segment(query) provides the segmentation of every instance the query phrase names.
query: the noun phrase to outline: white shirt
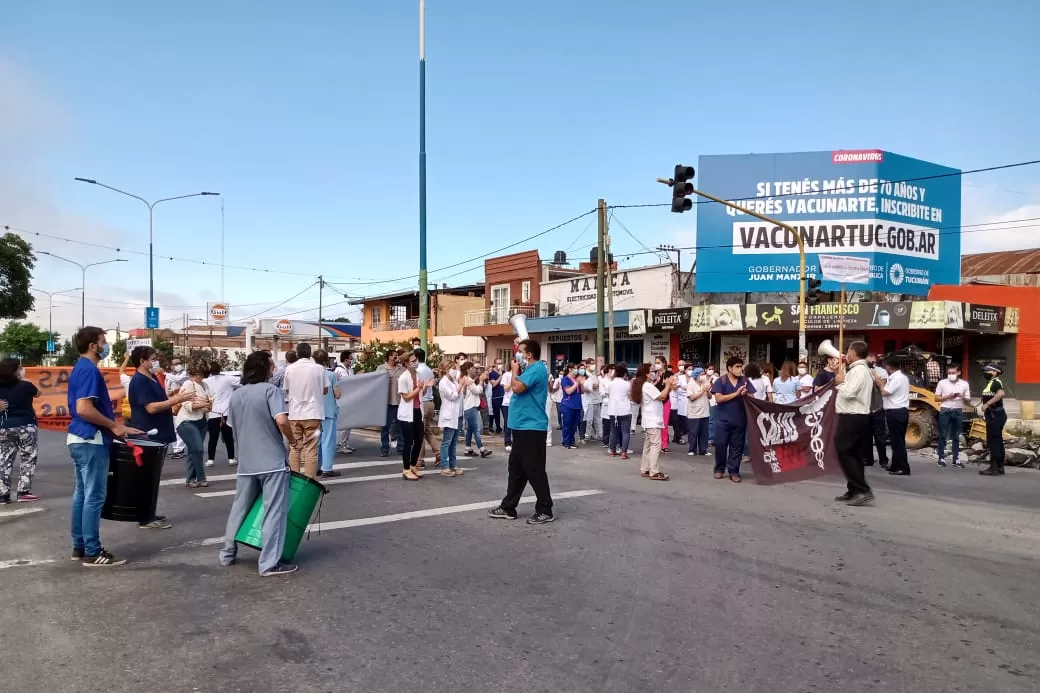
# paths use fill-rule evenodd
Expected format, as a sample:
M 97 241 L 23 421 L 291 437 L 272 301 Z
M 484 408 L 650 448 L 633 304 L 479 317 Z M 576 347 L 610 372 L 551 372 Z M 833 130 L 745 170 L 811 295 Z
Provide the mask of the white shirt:
M 502 406 L 506 407 L 510 406 L 512 391 L 511 385 L 512 375 L 511 371 L 504 371 L 500 380 L 500 384 L 504 390 L 502 402 Z
M 962 409 L 964 400 L 970 398 L 970 390 L 968 382 L 960 378 L 956 382 L 951 382 L 948 378 L 938 382 L 935 393 L 940 402 L 940 409 L 958 410 Z M 941 397 L 949 395 L 957 395 L 957 397 L 950 400 L 942 400 Z
M 633 404 L 630 399 L 630 382 L 622 378 L 615 377 L 610 383 L 607 392 L 607 416 L 627 416 L 632 414 L 632 408 Z
M 773 391 L 772 386 L 767 377 L 763 376 L 756 379 L 750 379 L 751 384 L 755 387 L 755 391 L 752 395 L 754 399 L 762 401 L 767 400 L 767 395 Z
M 890 394 L 883 396 L 883 408 L 886 410 L 899 409 L 906 409 L 909 405 L 909 381 L 906 375 L 902 371 L 896 370 L 891 375 L 887 375 L 887 381 L 883 389 Z
M 441 404 L 438 416 L 437 425 L 442 428 L 457 428 L 459 419 L 462 415 L 463 396 L 458 390 L 458 383 L 446 375 L 441 378 L 438 386 L 441 398 Z
M 678 387 L 670 392 L 670 399 L 672 411 L 683 417 L 687 416 L 688 405 L 687 390 L 691 379 L 684 373 L 677 374 Z
M 178 412 L 175 416 L 174 422 L 175 428 L 185 421 L 198 421 L 204 419 L 204 412 L 194 412 L 192 406 L 192 401 L 188 400 L 181 404 Z M 209 396 L 209 392 L 205 382 L 198 383 L 189 380 L 180 386 L 181 393 L 195 393 L 199 397 L 205 397 Z
M 283 389 L 287 394 L 289 420 L 324 420 L 324 391 L 328 383 L 325 369 L 310 358 L 300 358 L 286 368 L 283 383 Z
M 473 383 L 464 389 L 465 398 L 464 401 L 464 411 L 479 407 L 482 394 L 484 391 L 484 387 L 477 383 Z
M 813 376 L 807 373 L 798 377 L 798 398 L 800 398 L 806 394 L 812 393 L 814 388 L 813 383 Z
M 419 363 L 416 368 L 416 375 L 419 380 L 431 381 L 435 381 L 435 375 L 431 368 L 425 363 Z M 421 402 L 434 402 L 433 386 L 424 389 L 421 395 Z
M 420 419 L 422 415 L 421 408 L 415 409 L 415 399 L 406 399 L 400 395 L 412 392 L 420 379 L 417 374 L 413 380 L 413 374 L 406 369 L 399 377 L 397 382 L 399 398 L 397 417 L 398 421 L 413 422 L 413 412 L 418 412 Z
M 707 386 L 709 390 L 709 393 L 711 392 L 711 388 L 720 376 L 717 374 L 708 374 L 708 379 Z M 709 406 L 712 407 L 716 406 L 716 400 L 714 396 L 715 395 L 709 394 L 709 402 Z
M 603 395 L 601 390 L 604 386 L 604 381 L 594 374 L 590 373 L 587 377 L 584 386 L 583 404 L 590 405 L 601 404 L 603 400 Z M 598 388 L 593 389 L 593 385 L 598 385 Z
M 836 413 L 841 414 L 870 414 L 872 393 L 874 385 L 870 370 L 865 361 L 859 360 L 848 366 L 845 377 L 845 382 L 838 385 L 838 394 L 836 402 Z
M 352 371 L 348 368 L 342 363 L 337 365 L 334 372 L 336 377 L 336 382 L 341 382 L 349 376 L 353 375 Z
M 561 385 L 561 376 L 556 378 L 552 378 L 550 382 L 550 400 L 556 403 L 561 403 L 564 395 Z
M 664 414 L 663 401 L 657 399 L 661 394 L 657 387 L 646 381 L 642 387 L 642 400 L 641 405 L 642 423 L 643 429 L 664 429 Z
M 165 377 L 165 386 L 167 394 L 171 394 L 177 391 L 186 382 L 191 378 L 185 370 L 180 373 L 167 373 Z
M 207 377 L 204 381 L 213 399 L 211 411 L 206 415 L 209 419 L 224 417 L 228 415 L 231 394 L 239 387 L 239 378 L 229 374 L 221 373 Z M 322 405 L 320 418 L 324 417 L 324 409 Z
M 695 381 L 691 381 L 688 391 L 687 417 L 693 419 L 708 418 L 710 414 L 709 396 L 700 396 L 701 393 L 707 391 L 709 384 Z

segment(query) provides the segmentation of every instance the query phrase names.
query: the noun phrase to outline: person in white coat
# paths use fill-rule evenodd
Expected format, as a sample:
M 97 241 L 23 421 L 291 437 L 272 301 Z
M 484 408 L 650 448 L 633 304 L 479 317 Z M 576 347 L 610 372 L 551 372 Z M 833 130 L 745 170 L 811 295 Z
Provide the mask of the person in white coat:
M 438 388 L 441 400 L 441 404 L 438 416 L 438 425 L 442 430 L 442 438 L 440 447 L 441 475 L 451 477 L 463 475 L 463 471 L 457 468 L 457 447 L 459 435 L 459 422 L 462 415 L 465 393 L 458 365 L 449 360 L 445 360 L 438 370 L 440 377 Z
M 579 370 L 579 375 L 586 375 L 583 390 L 584 419 L 582 440 L 592 439 L 596 440 L 602 438 L 602 388 L 600 379 L 596 372 L 594 363 L 590 360 L 585 363 L 584 371 Z

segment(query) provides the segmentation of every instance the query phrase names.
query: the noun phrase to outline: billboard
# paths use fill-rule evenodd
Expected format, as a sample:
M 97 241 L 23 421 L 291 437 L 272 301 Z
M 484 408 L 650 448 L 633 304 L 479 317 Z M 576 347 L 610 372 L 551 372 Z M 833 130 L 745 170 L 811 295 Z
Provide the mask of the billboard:
M 817 254 L 864 256 L 870 259 L 870 281 L 855 288 L 911 295 L 927 295 L 930 285 L 960 283 L 960 226 L 961 182 L 958 170 L 878 150 L 701 156 L 696 174 L 699 188 L 796 228 L 806 247 L 807 275 L 823 279 Z M 697 292 L 798 292 L 798 240 L 788 230 L 714 203 L 697 204 L 697 285 Z M 824 280 L 824 291 L 838 291 L 838 284 Z
M 228 304 L 221 302 L 207 303 L 207 324 L 212 325 L 228 325 L 230 320 L 230 310 Z

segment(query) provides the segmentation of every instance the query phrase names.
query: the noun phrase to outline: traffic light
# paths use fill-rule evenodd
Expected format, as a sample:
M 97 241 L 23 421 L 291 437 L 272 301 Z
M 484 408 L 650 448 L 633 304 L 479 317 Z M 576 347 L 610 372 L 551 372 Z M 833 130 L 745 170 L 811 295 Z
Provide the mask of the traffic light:
M 812 278 L 807 278 L 806 295 L 806 305 L 815 305 L 819 303 L 820 299 L 820 290 L 822 283 L 820 279 Z
M 674 214 L 692 210 L 693 201 L 688 197 L 693 194 L 694 188 L 693 184 L 689 182 L 695 175 L 694 168 L 690 166 L 676 165 L 672 185 L 672 192 L 673 196 L 671 210 Z

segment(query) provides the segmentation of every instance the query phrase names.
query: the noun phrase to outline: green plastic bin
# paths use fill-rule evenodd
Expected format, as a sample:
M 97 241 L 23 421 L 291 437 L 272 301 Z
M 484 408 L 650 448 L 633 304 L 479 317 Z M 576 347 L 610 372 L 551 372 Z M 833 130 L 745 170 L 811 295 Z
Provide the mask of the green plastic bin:
M 285 542 L 282 555 L 282 561 L 291 562 L 294 558 L 316 508 L 327 489 L 324 485 L 297 472 L 290 472 L 289 508 Z M 253 505 L 235 536 L 236 542 L 259 550 L 262 548 L 263 495 L 257 497 Z

